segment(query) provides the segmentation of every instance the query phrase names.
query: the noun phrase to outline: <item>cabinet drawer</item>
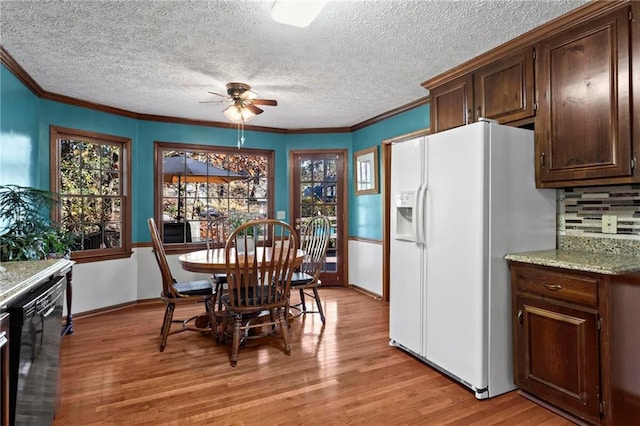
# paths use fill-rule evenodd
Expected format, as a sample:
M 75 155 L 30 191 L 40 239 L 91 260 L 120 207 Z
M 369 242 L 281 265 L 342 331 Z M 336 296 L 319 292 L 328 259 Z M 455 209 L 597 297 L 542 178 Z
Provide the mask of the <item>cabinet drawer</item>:
M 527 292 L 592 306 L 597 306 L 597 279 L 592 277 L 588 277 L 548 271 L 535 268 L 525 268 L 516 268 L 515 273 L 515 279 L 517 291 L 522 292 Z

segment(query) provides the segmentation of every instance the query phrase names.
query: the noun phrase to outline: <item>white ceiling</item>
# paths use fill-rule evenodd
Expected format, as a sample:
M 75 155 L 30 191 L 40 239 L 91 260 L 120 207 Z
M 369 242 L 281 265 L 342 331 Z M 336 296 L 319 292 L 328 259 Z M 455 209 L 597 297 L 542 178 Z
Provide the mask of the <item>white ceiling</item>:
M 225 84 L 234 81 L 248 83 L 261 98 L 277 99 L 278 107 L 264 106 L 265 112 L 251 121 L 251 125 L 289 129 L 349 127 L 424 97 L 428 94 L 420 83 L 583 4 L 587 0 L 492 1 L 330 1 L 308 28 L 295 28 L 270 20 L 271 1 L 1 1 L 0 5 L 0 44 L 45 91 L 139 113 L 211 121 L 226 122 L 222 112 L 224 104 L 198 102 L 218 99 L 207 91 L 225 93 Z

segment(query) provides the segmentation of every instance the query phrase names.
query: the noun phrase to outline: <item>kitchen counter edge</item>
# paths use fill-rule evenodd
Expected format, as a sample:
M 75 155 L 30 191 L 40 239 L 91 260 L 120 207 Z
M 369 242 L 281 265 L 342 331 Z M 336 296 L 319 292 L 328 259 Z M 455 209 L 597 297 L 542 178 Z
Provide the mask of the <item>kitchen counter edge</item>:
M 48 280 L 53 276 L 60 275 L 67 273 L 76 262 L 66 259 L 49 259 L 44 260 L 13 262 L 3 262 L 2 265 L 9 272 L 10 278 L 0 285 L 0 312 L 2 311 L 13 302 L 36 286 Z
M 548 250 L 506 254 L 505 258 L 507 261 L 561 268 L 580 271 L 611 275 L 617 275 L 638 272 L 640 271 L 640 257 L 634 256 L 593 252 L 586 252 L 569 250 L 552 249 L 554 250 Z

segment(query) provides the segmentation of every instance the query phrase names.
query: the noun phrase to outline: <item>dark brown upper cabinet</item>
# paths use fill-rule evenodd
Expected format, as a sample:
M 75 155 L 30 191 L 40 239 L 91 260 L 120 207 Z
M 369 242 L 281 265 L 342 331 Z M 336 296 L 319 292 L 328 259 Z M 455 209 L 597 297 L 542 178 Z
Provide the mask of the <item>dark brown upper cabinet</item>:
M 474 82 L 475 118 L 476 122 L 481 116 L 497 120 L 501 123 L 508 123 L 531 117 L 535 114 L 534 107 L 534 48 L 527 48 L 517 53 L 483 67 L 474 73 Z
M 426 87 L 430 90 L 431 104 L 431 126 L 432 132 L 439 132 L 474 122 L 483 117 L 494 119 L 501 123 L 509 123 L 531 117 L 535 114 L 534 107 L 534 50 L 532 46 L 483 66 L 472 72 L 453 79 L 434 87 Z
M 537 81 L 539 108 L 535 123 L 536 143 L 536 184 L 540 187 L 582 186 L 633 182 L 638 180 L 635 164 L 631 119 L 631 57 L 630 48 L 632 15 L 629 6 L 621 9 L 571 27 L 541 42 L 537 47 L 538 57 Z
M 430 90 L 431 106 L 431 132 L 435 133 L 471 123 L 473 119 L 472 109 L 473 83 L 472 75 L 468 74 L 455 79 Z

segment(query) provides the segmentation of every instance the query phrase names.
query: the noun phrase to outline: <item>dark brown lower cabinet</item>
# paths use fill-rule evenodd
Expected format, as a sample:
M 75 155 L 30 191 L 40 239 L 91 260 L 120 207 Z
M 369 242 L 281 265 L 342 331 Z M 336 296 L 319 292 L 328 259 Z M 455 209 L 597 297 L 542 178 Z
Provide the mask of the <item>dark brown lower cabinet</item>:
M 546 404 L 575 421 L 586 424 L 623 426 L 640 424 L 640 331 L 640 273 L 607 275 L 513 262 L 511 266 L 514 358 L 514 381 L 524 395 Z
M 517 298 L 518 334 L 518 353 L 525 355 L 518 357 L 515 377 L 516 385 L 533 393 L 540 398 L 560 406 L 578 416 L 597 423 L 600 416 L 598 337 L 597 323 L 599 315 L 595 312 L 525 296 Z

